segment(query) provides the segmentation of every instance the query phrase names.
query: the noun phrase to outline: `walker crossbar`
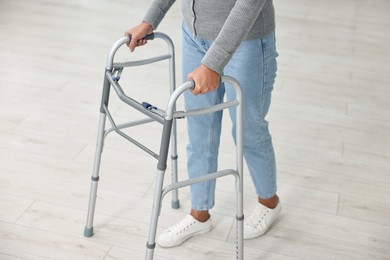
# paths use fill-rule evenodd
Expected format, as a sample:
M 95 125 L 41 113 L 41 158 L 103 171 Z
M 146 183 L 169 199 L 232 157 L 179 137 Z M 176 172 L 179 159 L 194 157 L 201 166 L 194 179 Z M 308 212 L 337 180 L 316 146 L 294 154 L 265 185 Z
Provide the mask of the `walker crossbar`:
M 135 126 L 144 124 L 152 122 L 156 122 L 154 120 L 150 118 L 145 118 L 147 119 L 143 119 L 126 123 L 121 124 L 117 124 L 116 127 L 118 129 L 122 129 Z M 114 127 L 113 127 L 106 130 L 105 133 L 104 137 L 105 137 L 110 133 L 114 131 Z
M 171 55 L 162 55 L 160 56 L 151 58 L 143 60 L 137 61 L 126 62 L 118 63 L 114 63 L 113 66 L 114 70 L 116 68 L 120 68 L 136 66 L 140 66 L 149 64 L 164 60 L 170 59 L 171 57 Z
M 162 201 L 167 193 L 172 192 L 172 208 L 179 208 L 178 189 L 197 183 L 211 180 L 231 175 L 235 176 L 236 196 L 236 259 L 243 260 L 243 169 L 242 146 L 242 98 L 241 89 L 238 83 L 234 78 L 227 76 L 221 77 L 221 82 L 229 83 L 236 93 L 235 100 L 228 101 L 209 107 L 185 111 L 176 111 L 176 100 L 186 91 L 190 90 L 195 86 L 193 81 L 186 82 L 176 89 L 175 84 L 175 56 L 173 42 L 167 35 L 160 33 L 155 33 L 145 38 L 150 40 L 156 38 L 164 40 L 168 45 L 169 54 L 154 57 L 142 60 L 119 62 L 114 63 L 114 57 L 116 52 L 121 46 L 130 42 L 131 36 L 127 35 L 114 43 L 108 55 L 104 76 L 103 89 L 101 101 L 98 131 L 90 194 L 86 226 L 83 233 L 87 237 L 93 236 L 93 224 L 101 159 L 104 141 L 109 133 L 116 132 L 131 143 L 145 151 L 158 160 L 152 211 L 151 215 L 148 239 L 146 245 L 145 260 L 153 260 L 158 220 L 161 210 Z M 221 170 L 201 177 L 178 182 L 177 167 L 176 119 L 215 112 L 229 108 L 236 108 L 236 169 Z M 165 110 L 161 110 L 146 102 L 141 103 L 126 95 L 119 83 L 121 73 L 125 67 L 140 66 L 151 64 L 164 60 L 169 60 L 170 96 Z M 127 128 L 144 124 L 157 121 L 163 126 L 160 146 L 158 154 L 154 152 L 121 130 Z M 121 101 L 143 114 L 147 118 L 135 121 L 117 124 L 110 112 L 108 104 L 111 86 Z M 164 177 L 167 164 L 169 150 L 171 151 L 172 181 L 170 185 L 164 186 Z M 111 124 L 111 128 L 106 129 L 106 121 L 107 117 Z
M 228 170 L 223 170 L 208 174 L 207 175 L 195 178 L 189 179 L 172 184 L 165 186 L 162 191 L 162 197 L 163 197 L 169 192 L 173 190 L 185 187 L 194 184 L 219 178 L 224 176 L 233 175 L 237 181 L 239 177 L 239 173 L 235 170 L 231 169 L 226 169 Z
M 233 107 L 238 105 L 240 103 L 237 101 L 229 101 L 231 102 L 226 102 L 219 104 L 207 108 L 188 110 L 190 111 L 179 111 L 174 113 L 173 117 L 176 118 L 182 118 L 190 116 L 206 114 L 222 110 L 228 108 Z

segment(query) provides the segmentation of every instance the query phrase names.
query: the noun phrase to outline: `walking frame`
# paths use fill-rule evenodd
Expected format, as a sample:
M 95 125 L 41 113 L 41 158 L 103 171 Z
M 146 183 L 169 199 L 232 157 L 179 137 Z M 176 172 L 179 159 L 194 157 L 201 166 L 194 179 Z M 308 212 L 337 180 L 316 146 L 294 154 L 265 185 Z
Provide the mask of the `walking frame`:
M 94 236 L 93 223 L 99 177 L 99 171 L 104 140 L 107 135 L 114 131 L 132 143 L 158 160 L 157 171 L 148 239 L 147 239 L 145 260 L 153 260 L 158 219 L 161 210 L 162 200 L 167 193 L 172 192 L 172 208 L 180 208 L 177 189 L 201 182 L 231 175 L 235 176 L 236 198 L 236 259 L 243 260 L 243 180 L 242 131 L 242 97 L 240 85 L 235 79 L 229 76 L 222 76 L 221 82 L 229 83 L 234 89 L 236 93 L 236 100 L 227 101 L 210 107 L 185 111 L 176 111 L 176 100 L 185 92 L 194 88 L 194 81 L 188 81 L 175 89 L 175 55 L 173 41 L 165 34 L 156 32 L 146 37 L 147 40 L 160 39 L 166 42 L 168 46 L 168 54 L 141 60 L 114 63 L 114 57 L 116 52 L 121 46 L 130 42 L 131 36 L 127 35 L 114 43 L 108 55 L 104 77 L 97 141 L 94 163 L 87 218 L 84 236 L 89 237 Z M 176 119 L 216 112 L 230 107 L 236 107 L 236 169 L 226 169 L 197 178 L 178 181 L 177 166 Z M 169 60 L 170 88 L 170 96 L 165 111 L 161 110 L 157 111 L 155 107 L 145 102 L 141 103 L 127 96 L 122 89 L 119 83 L 120 76 L 125 67 L 140 66 L 158 62 L 164 60 Z M 157 154 L 132 138 L 121 130 L 126 128 L 144 124 L 155 121 L 163 125 L 159 154 Z M 121 101 L 144 114 L 147 118 L 118 125 L 114 122 L 108 107 L 110 91 L 112 86 Z M 172 184 L 163 186 L 169 147 L 171 152 Z M 112 127 L 106 129 L 106 118 L 108 118 Z

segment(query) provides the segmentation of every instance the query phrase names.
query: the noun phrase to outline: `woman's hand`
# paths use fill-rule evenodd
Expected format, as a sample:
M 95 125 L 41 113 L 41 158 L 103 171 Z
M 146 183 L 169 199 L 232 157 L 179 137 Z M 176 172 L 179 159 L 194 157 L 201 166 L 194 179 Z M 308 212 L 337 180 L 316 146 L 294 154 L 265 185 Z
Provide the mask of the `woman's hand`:
M 131 35 L 131 40 L 129 44 L 127 45 L 132 53 L 134 51 L 136 47 L 139 47 L 144 45 L 148 42 L 143 38 L 147 35 L 153 33 L 153 27 L 149 24 L 145 22 L 140 23 L 140 24 L 125 32 L 125 35 Z
M 201 94 L 205 94 L 212 91 L 217 89 L 219 86 L 221 79 L 221 75 L 216 72 L 212 70 L 206 66 L 202 64 L 196 69 L 188 75 L 187 80 L 193 80 L 195 83 L 195 87 L 192 91 L 192 94 L 196 95 Z

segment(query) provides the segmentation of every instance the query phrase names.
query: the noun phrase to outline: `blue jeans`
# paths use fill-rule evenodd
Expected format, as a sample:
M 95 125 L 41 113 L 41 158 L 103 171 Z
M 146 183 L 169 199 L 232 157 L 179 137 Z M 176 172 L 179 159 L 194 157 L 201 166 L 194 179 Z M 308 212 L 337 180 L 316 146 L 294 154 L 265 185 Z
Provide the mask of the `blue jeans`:
M 270 106 L 271 96 L 277 68 L 276 60 L 277 54 L 275 46 L 275 36 L 274 32 L 261 39 L 243 41 L 224 70 L 223 74 L 232 76 L 240 82 L 243 93 L 243 105 L 244 157 L 251 175 L 258 197 L 265 199 L 273 197 L 276 193 L 276 171 L 274 151 L 270 134 L 268 128 L 268 123 L 265 119 Z M 222 111 L 206 115 L 187 117 L 187 125 L 189 141 L 187 148 L 188 163 L 187 168 L 189 178 L 193 178 L 217 171 L 218 167 L 218 152 L 220 141 Z M 183 24 L 183 58 L 182 65 L 183 79 L 186 80 L 188 74 L 199 66 L 203 57 L 211 45 L 212 41 L 196 38 Z M 234 99 L 234 90 L 227 84 L 221 84 L 218 89 L 207 94 L 194 96 L 189 90 L 184 94 L 186 110 L 210 106 L 222 102 L 225 94 L 228 101 Z M 193 210 L 208 210 L 214 206 L 215 196 L 215 180 L 191 185 L 191 204 Z M 235 108 L 231 108 L 229 111 L 233 126 L 232 133 L 235 139 Z

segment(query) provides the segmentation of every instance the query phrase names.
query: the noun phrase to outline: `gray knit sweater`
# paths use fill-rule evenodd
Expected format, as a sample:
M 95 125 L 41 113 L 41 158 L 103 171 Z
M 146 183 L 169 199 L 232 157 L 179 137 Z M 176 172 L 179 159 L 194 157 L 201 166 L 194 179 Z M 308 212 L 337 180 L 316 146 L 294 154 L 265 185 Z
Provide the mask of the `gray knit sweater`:
M 237 48 L 243 40 L 262 38 L 275 29 L 274 9 L 272 0 L 182 0 L 182 10 L 184 19 L 188 27 L 192 32 L 194 36 L 205 39 L 214 40 L 212 45 L 202 60 L 202 64 L 221 74 L 224 68 Z M 157 27 L 175 0 L 153 0 L 143 20 L 149 23 L 155 28 Z

